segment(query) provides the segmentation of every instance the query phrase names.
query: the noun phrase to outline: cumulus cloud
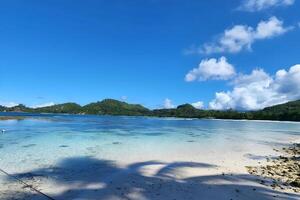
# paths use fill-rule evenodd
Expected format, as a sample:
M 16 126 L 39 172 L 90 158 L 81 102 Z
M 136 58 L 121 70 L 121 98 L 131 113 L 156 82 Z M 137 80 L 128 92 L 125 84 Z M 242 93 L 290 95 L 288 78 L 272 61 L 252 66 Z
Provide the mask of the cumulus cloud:
M 9 108 L 12 107 L 19 105 L 18 103 L 12 102 L 0 102 L 0 105 L 4 106 Z
M 174 106 L 172 102 L 170 99 L 166 98 L 164 101 L 164 108 L 168 109 L 175 108 L 175 104 Z
M 293 4 L 294 4 L 295 0 L 243 0 L 242 3 L 238 9 L 240 10 L 252 12 L 256 11 L 260 11 L 266 9 L 274 7 L 283 6 L 289 6 Z
M 199 102 L 192 103 L 191 105 L 196 108 L 199 109 L 203 109 L 204 107 L 204 103 L 201 101 L 197 101 Z
M 261 69 L 257 69 L 253 70 L 251 74 L 244 75 L 244 74 L 237 76 L 233 82 L 233 88 L 231 91 L 221 92 L 217 92 L 214 100 L 209 103 L 209 108 L 219 110 L 233 109 L 246 110 L 254 110 L 261 109 L 265 107 L 277 104 L 284 103 L 288 101 L 295 100 L 300 98 L 300 64 L 291 67 L 287 71 L 283 69 L 278 71 L 274 76 L 268 75 L 265 71 Z
M 243 50 L 250 50 L 253 43 L 258 40 L 266 39 L 281 35 L 292 29 L 294 27 L 284 27 L 282 23 L 284 22 L 273 16 L 268 19 L 269 20 L 259 22 L 256 28 L 250 26 L 244 25 L 236 25 L 230 29 L 226 29 L 222 35 L 218 38 L 216 42 L 204 44 L 199 50 L 192 50 L 196 53 L 199 52 L 207 54 L 228 52 L 229 53 L 237 53 Z
M 227 62 L 227 59 L 224 57 L 222 57 L 218 59 L 213 58 L 209 59 L 205 59 L 201 61 L 198 67 L 193 69 L 187 73 L 185 77 L 185 81 L 189 82 L 197 80 L 202 81 L 209 80 L 207 79 L 220 80 L 225 80 L 229 79 L 235 75 L 235 70 L 233 65 Z
M 281 93 L 285 94 L 285 95 L 289 96 L 289 98 L 295 99 L 300 98 L 300 64 L 292 66 L 288 71 L 284 70 L 285 69 L 277 71 L 275 78 L 276 77 L 274 85 L 276 90 Z
M 273 16 L 267 21 L 262 21 L 258 24 L 255 32 L 253 36 L 255 40 L 256 39 L 262 39 L 269 38 L 283 34 L 292 28 L 290 27 L 284 27 L 283 25 L 283 21 L 280 20 Z
M 39 108 L 43 107 L 52 106 L 56 104 L 53 102 L 48 102 L 46 103 L 40 104 L 31 106 L 31 108 Z

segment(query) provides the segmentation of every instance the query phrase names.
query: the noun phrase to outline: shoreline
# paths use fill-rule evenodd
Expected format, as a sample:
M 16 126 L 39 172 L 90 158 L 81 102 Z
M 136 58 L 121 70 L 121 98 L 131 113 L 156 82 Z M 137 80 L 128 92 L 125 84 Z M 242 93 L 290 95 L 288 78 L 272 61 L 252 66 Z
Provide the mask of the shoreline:
M 135 117 L 154 118 L 170 120 L 174 119 L 175 120 L 214 120 L 219 121 L 217 120 L 224 121 L 232 121 L 251 122 L 259 122 L 280 123 L 284 123 L 299 124 L 300 122 L 300 121 L 291 121 L 281 120 L 283 121 L 275 120 L 268 120 L 248 119 L 230 119 L 224 118 L 226 119 L 220 118 L 197 118 L 177 117 L 162 117 L 158 116 L 138 115 L 119 115 L 99 114 L 100 115 L 92 114 L 81 114 L 61 113 L 41 113 L 21 112 L 0 112 L 0 120 L 5 120 L 22 119 L 33 117 L 42 117 L 37 115 L 45 115 L 46 118 L 48 114 L 50 118 L 52 115 L 71 116 L 96 116 L 122 117 L 130 117 L 134 118 Z M 1 115 L 3 113 L 11 113 L 16 114 L 20 113 L 26 115 Z M 6 117 L 8 118 L 6 119 L 2 119 Z
M 132 137 L 116 136 L 115 134 L 131 133 L 125 125 L 114 132 L 102 132 L 103 134 L 110 133 L 107 137 L 96 138 L 94 133 L 104 131 L 100 128 L 87 133 L 82 129 L 69 132 L 71 127 L 66 124 L 55 134 L 56 129 L 47 126 L 42 122 L 23 121 L 27 130 L 29 126 L 33 126 L 29 133 L 34 130 L 42 124 L 46 132 L 40 132 L 39 137 L 46 137 L 45 139 L 39 140 L 32 138 L 15 145 L 9 145 L 2 149 L 0 164 L 1 168 L 56 200 L 71 200 L 75 199 L 90 200 L 96 199 L 111 200 L 167 200 L 180 199 L 198 200 L 199 198 L 213 200 L 227 200 L 231 199 L 248 200 L 256 199 L 267 200 L 276 198 L 296 200 L 300 198 L 300 194 L 271 187 L 272 181 L 266 180 L 259 176 L 249 174 L 245 166 L 263 166 L 268 164 L 267 158 L 275 158 L 281 156 L 282 152 L 272 150 L 290 146 L 298 139 L 298 126 L 286 124 L 286 130 L 296 131 L 296 134 L 276 133 L 276 125 L 267 124 L 261 125 L 250 123 L 245 127 L 244 123 L 237 123 L 235 128 L 229 123 L 212 122 L 214 126 L 202 127 L 208 122 L 197 122 L 196 128 L 191 131 L 189 125 L 196 122 L 181 122 L 179 123 L 188 125 L 185 129 L 180 126 L 169 126 L 178 123 L 165 122 L 166 126 L 160 126 L 155 129 L 149 124 L 141 129 L 131 129 L 139 134 Z M 7 200 L 42 200 L 39 195 L 15 181 L 9 180 L 0 173 L 0 199 Z M 166 135 L 141 136 L 144 134 L 153 133 L 165 130 Z M 118 119 L 114 118 L 105 123 L 110 125 Z M 63 140 L 55 140 L 61 136 L 71 136 Z M 214 131 L 212 139 L 204 136 Z M 12 134 L 3 135 L 3 138 L 13 136 L 13 131 Z M 60 135 L 61 131 L 67 131 L 66 135 Z M 78 134 L 79 140 L 72 140 Z M 6 123 L 14 128 L 14 123 Z M 260 183 L 263 179 L 268 185 Z M 157 123 L 154 119 L 148 122 Z M 87 123 L 88 127 L 94 125 Z M 143 132 L 145 128 L 150 130 Z M 9 152 L 15 152 L 12 156 Z M 48 129 L 52 130 L 50 135 Z M 254 132 L 257 129 L 259 133 Z
M 49 106 L 35 108 L 24 106 L 26 105 L 21 104 L 11 107 L 0 106 L 0 110 L 3 112 L 16 112 L 39 113 L 51 113 L 74 114 L 78 115 L 91 114 L 106 115 L 129 116 L 167 117 L 190 118 L 220 119 L 255 120 L 296 121 L 300 122 L 300 115 L 299 110 L 300 104 L 300 100 L 290 101 L 285 103 L 263 108 L 256 110 L 239 110 L 229 109 L 225 110 L 201 109 L 195 108 L 193 105 L 186 103 L 173 108 L 164 108 L 150 109 L 138 104 L 133 104 L 113 99 L 104 99 L 101 101 L 93 102 L 85 105 L 81 105 L 73 102 L 62 103 Z M 289 111 L 293 110 L 293 112 Z
M 91 158 L 84 158 L 82 165 L 72 158 L 70 162 L 74 162 L 66 172 L 60 165 L 35 171 L 16 174 L 16 177 L 22 179 L 28 186 L 24 186 L 17 182 L 1 182 L 1 173 L 0 176 L 0 183 L 5 186 L 0 189 L 0 198 L 6 200 L 11 198 L 10 191 L 13 191 L 13 199 L 20 200 L 47 200 L 45 198 L 31 189 L 32 187 L 56 200 L 64 199 L 65 200 L 78 199 L 90 200 L 95 199 L 124 200 L 129 198 L 134 200 L 147 199 L 152 199 L 157 200 L 186 199 L 197 200 L 200 195 L 204 199 L 218 200 L 221 199 L 239 199 L 246 200 L 259 199 L 261 200 L 273 198 L 297 200 L 300 196 L 300 193 L 290 190 L 283 190 L 278 187 L 272 187 L 272 181 L 260 176 L 253 175 L 246 172 L 246 165 L 239 165 L 235 168 L 222 166 L 222 161 L 218 161 L 218 165 L 211 163 L 202 163 L 183 161 L 170 162 L 168 161 L 147 161 L 139 163 L 139 168 L 132 167 L 137 163 L 131 162 L 110 164 L 107 166 L 97 159 Z M 59 183 L 50 179 L 57 176 L 61 179 L 65 179 L 70 181 Z M 130 188 L 142 188 L 142 190 L 131 190 Z M 143 190 L 147 191 L 146 198 L 143 197 L 145 194 Z M 241 160 L 235 160 L 236 163 L 241 163 Z M 260 161 L 262 165 L 268 162 Z M 91 167 L 94 165 L 98 166 L 97 168 Z M 80 189 L 80 195 L 76 192 Z M 103 174 L 102 170 L 107 171 Z M 173 191 L 170 195 L 169 191 Z M 104 189 L 105 192 L 100 192 Z
M 50 175 L 44 176 L 42 171 L 17 174 L 17 177 L 22 179 L 27 185 L 27 186 L 17 182 L 1 182 L 1 178 L 2 174 L 0 174 L 0 183 L 5 186 L 0 189 L 0 198 L 6 200 L 13 198 L 17 200 L 45 200 L 49 199 L 35 192 L 32 188 L 44 193 L 52 199 L 57 200 L 63 199 L 66 200 L 77 199 L 90 200 L 95 199 L 124 200 L 129 198 L 134 200 L 147 199 L 159 200 L 186 199 L 197 200 L 200 195 L 203 199 L 218 200 L 235 199 L 250 200 L 254 199 L 267 200 L 273 198 L 297 200 L 300 196 L 300 193 L 290 190 L 283 190 L 278 187 L 272 187 L 272 181 L 260 176 L 243 173 L 235 173 L 233 169 L 214 169 L 215 165 L 206 164 L 202 164 L 198 166 L 192 162 L 176 162 L 177 164 L 168 163 L 161 161 L 152 161 L 136 171 L 132 171 L 131 166 L 133 163 L 126 165 L 105 167 L 100 164 L 101 170 L 112 169 L 116 170 L 116 174 L 98 172 L 98 171 L 90 171 L 89 165 L 99 161 L 86 159 L 87 168 L 77 167 L 73 167 L 67 171 L 60 171 L 60 167 L 45 169 L 46 171 L 50 170 Z M 61 176 L 62 179 L 72 179 L 64 184 L 57 184 L 51 180 L 51 176 Z M 184 168 L 175 170 L 175 165 L 186 165 Z M 83 184 L 76 181 L 74 181 L 84 175 Z M 157 175 L 163 170 L 172 170 L 163 174 Z M 132 190 L 128 188 L 144 188 L 141 190 Z M 78 172 L 85 169 L 82 176 Z M 13 190 L 13 196 L 10 196 L 10 190 Z M 105 187 L 105 192 L 98 192 L 104 189 Z M 100 177 L 99 181 L 94 177 Z M 145 194 L 143 190 L 147 191 L 145 199 Z M 239 167 L 245 168 L 244 165 Z

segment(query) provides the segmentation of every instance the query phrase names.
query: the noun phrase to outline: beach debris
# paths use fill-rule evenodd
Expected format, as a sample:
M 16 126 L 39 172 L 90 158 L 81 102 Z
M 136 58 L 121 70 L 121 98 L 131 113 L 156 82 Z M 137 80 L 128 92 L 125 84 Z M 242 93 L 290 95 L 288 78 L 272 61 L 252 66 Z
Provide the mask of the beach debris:
M 271 182 L 270 186 L 274 189 L 287 190 L 291 190 L 295 192 L 300 192 L 300 144 L 294 144 L 289 147 L 282 148 L 283 155 L 275 158 L 269 158 L 267 161 L 268 165 L 252 166 L 246 166 L 247 170 L 250 174 L 259 176 L 270 180 Z M 261 184 L 267 185 L 266 184 L 267 181 L 261 180 L 260 179 Z

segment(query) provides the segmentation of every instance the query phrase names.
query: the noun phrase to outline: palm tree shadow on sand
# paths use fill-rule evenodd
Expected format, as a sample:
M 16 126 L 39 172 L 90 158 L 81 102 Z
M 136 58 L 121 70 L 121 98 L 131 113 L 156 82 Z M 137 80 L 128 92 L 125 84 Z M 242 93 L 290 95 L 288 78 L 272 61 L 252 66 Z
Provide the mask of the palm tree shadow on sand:
M 292 194 L 286 194 L 283 192 L 275 191 L 267 187 L 257 184 L 257 177 L 249 175 L 219 175 L 201 176 L 179 179 L 174 176 L 175 172 L 183 168 L 212 168 L 217 167 L 209 164 L 190 162 L 181 162 L 165 163 L 154 161 L 135 163 L 123 168 L 117 166 L 113 161 L 95 159 L 90 157 L 73 157 L 62 160 L 54 167 L 37 169 L 26 173 L 18 174 L 14 174 L 14 176 L 29 184 L 47 194 L 56 200 L 88 200 L 97 199 L 102 200 L 121 199 L 130 200 L 128 199 L 149 200 L 155 199 L 168 200 L 184 200 L 203 199 L 207 200 L 222 199 L 252 199 L 299 199 L 300 195 Z M 14 199 L 48 199 L 27 190 L 16 193 L 13 191 L 7 194 L 3 200 Z M 146 167 L 160 166 L 154 175 L 146 175 L 142 172 Z M 51 191 L 60 191 L 56 193 L 51 193 L 49 189 L 43 187 L 45 183 L 50 183 Z M 61 190 L 65 185 L 69 189 Z M 9 179 L 7 180 L 12 183 L 15 180 Z

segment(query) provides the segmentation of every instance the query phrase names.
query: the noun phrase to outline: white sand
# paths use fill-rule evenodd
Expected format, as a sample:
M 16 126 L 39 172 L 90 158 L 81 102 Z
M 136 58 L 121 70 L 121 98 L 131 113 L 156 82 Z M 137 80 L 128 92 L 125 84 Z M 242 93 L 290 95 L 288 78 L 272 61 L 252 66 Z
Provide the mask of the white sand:
M 120 137 L 98 140 L 84 140 L 84 136 L 79 140 L 71 139 L 72 143 L 66 148 L 57 148 L 61 143 L 60 135 L 55 135 L 46 139 L 38 140 L 38 137 L 33 143 L 39 143 L 28 149 L 20 147 L 32 144 L 31 143 L 21 144 L 14 150 L 19 152 L 9 154 L 2 153 L 0 160 L 0 167 L 10 173 L 21 179 L 27 184 L 57 200 L 92 200 L 96 199 L 103 200 L 150 200 L 154 199 L 165 200 L 228 200 L 232 199 L 247 200 L 288 199 L 296 200 L 300 199 L 300 195 L 289 191 L 273 190 L 267 181 L 264 185 L 260 183 L 261 178 L 247 174 L 245 166 L 253 166 L 266 163 L 266 157 L 278 156 L 279 152 L 272 150 L 299 141 L 299 135 L 292 134 L 265 132 L 257 134 L 248 131 L 231 134 L 229 127 L 217 127 L 213 129 L 219 128 L 213 138 L 206 138 L 201 136 L 201 141 L 197 141 L 197 138 L 178 135 L 176 138 L 169 135 L 150 136 L 139 139 Z M 8 177 L 0 172 L 0 200 L 32 200 L 49 199 L 18 182 Z M 112 145 L 115 139 L 121 144 Z M 239 130 L 243 131 L 243 126 L 248 126 L 245 122 Z M 63 140 L 64 144 L 70 140 Z M 188 128 L 183 130 L 188 132 Z
M 265 156 L 278 156 L 271 145 L 257 145 L 245 141 L 241 141 L 231 148 L 227 149 L 226 147 L 218 149 L 211 148 L 206 151 L 198 151 L 194 143 L 189 144 L 190 154 L 185 147 L 169 153 L 143 150 L 143 154 L 123 155 L 114 158 L 115 162 L 107 162 L 95 157 L 87 157 L 73 158 L 55 166 L 51 166 L 27 174 L 28 179 L 23 179 L 26 183 L 56 199 L 63 200 L 75 199 L 79 200 L 102 199 L 114 200 L 125 199 L 159 199 L 163 200 L 184 199 L 205 199 L 209 200 L 218 199 L 228 200 L 233 199 L 251 200 L 256 199 L 300 199 L 300 195 L 290 192 L 274 190 L 268 186 L 260 184 L 257 177 L 248 174 L 245 168 L 248 165 L 256 165 L 265 162 Z M 0 199 L 17 199 L 31 200 L 47 198 L 30 190 L 30 188 L 24 188 L 22 184 L 7 180 L 1 173 L 0 182 L 1 186 L 0 191 Z M 295 142 L 286 140 L 281 142 L 288 144 Z

